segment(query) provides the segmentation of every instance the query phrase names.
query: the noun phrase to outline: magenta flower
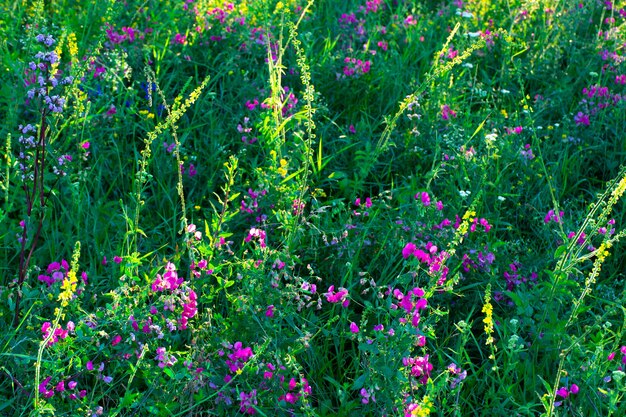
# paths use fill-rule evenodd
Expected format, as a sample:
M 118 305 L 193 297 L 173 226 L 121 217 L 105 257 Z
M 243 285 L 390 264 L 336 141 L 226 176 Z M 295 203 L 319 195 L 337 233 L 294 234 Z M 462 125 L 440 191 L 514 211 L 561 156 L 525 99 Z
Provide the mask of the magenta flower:
M 453 110 L 446 104 L 441 107 L 441 118 L 444 120 L 449 120 L 452 116 L 452 118 L 456 118 L 457 117 L 457 113 Z
M 113 337 L 111 344 L 111 346 L 115 346 L 121 342 L 122 338 L 120 335 L 117 335 Z
M 40 394 L 44 396 L 44 398 L 51 398 L 54 394 L 54 390 L 46 388 L 51 379 L 50 375 L 40 383 L 38 388 L 40 393 Z
M 328 290 L 328 292 L 324 294 L 328 302 L 333 303 L 337 303 L 341 302 L 343 307 L 347 307 L 349 305 L 349 301 L 347 298 L 348 294 L 348 290 L 344 288 L 340 288 L 336 293 L 334 290 L 334 285 L 331 285 Z
M 350 331 L 355 334 L 359 333 L 359 328 L 355 322 L 351 322 L 350 325 Z
M 579 112 L 574 116 L 574 120 L 576 124 L 576 125 L 580 125 L 589 126 L 590 124 L 590 120 L 588 115 L 581 112 Z
M 406 244 L 402 251 L 402 255 L 404 259 L 407 259 L 409 256 L 414 254 L 417 248 L 416 247 L 414 243 L 410 242 Z
M 183 45 L 186 43 L 187 39 L 186 35 L 183 35 L 179 33 L 177 33 L 174 37 L 172 41 L 173 44 L 178 44 Z

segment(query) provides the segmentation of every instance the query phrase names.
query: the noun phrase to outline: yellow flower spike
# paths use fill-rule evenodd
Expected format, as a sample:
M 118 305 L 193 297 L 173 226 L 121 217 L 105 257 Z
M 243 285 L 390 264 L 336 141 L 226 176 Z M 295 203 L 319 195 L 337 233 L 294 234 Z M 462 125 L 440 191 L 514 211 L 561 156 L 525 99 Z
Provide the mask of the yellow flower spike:
M 61 292 L 58 297 L 58 299 L 61 303 L 61 307 L 66 307 L 71 299 L 72 299 L 77 288 L 78 282 L 76 275 L 76 271 L 78 268 L 78 262 L 80 255 L 80 242 L 77 240 L 72 258 L 71 268 L 67 275 L 63 281 L 61 287 Z
M 493 344 L 494 340 L 492 335 L 494 330 L 493 313 L 493 307 L 490 301 L 491 299 L 491 286 L 489 283 L 485 291 L 484 304 L 482 310 L 483 313 L 485 313 L 485 316 L 483 320 L 484 326 L 484 330 L 487 337 L 486 345 Z

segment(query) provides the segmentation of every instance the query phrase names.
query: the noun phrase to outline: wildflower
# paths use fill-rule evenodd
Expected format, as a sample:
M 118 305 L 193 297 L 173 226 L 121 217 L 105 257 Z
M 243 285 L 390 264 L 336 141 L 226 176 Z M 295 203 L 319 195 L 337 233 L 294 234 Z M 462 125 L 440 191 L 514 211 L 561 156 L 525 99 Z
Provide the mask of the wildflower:
M 429 355 L 424 355 L 426 356 L 412 358 L 408 357 L 404 357 L 402 360 L 403 365 L 408 368 L 410 375 L 417 379 L 422 384 L 426 384 L 433 368 L 432 364 L 429 361 Z
M 334 290 L 334 285 L 332 285 L 328 288 L 328 292 L 324 294 L 328 302 L 333 303 L 337 303 L 341 302 L 343 307 L 347 307 L 349 304 L 349 299 L 347 299 L 348 294 L 348 290 L 344 288 L 340 288 L 336 293 Z
M 486 289 L 484 298 L 485 302 L 481 311 L 486 314 L 483 320 L 484 324 L 484 331 L 487 336 L 486 345 L 493 344 L 494 340 L 492 335 L 494 330 L 493 313 L 493 307 L 490 302 L 491 298 L 491 286 L 489 283 Z
M 414 243 L 410 242 L 406 244 L 402 251 L 402 255 L 404 259 L 407 259 L 409 256 L 414 254 L 417 249 L 417 248 Z
M 117 335 L 112 339 L 111 346 L 115 346 L 121 342 L 122 338 L 120 335 Z
M 405 27 L 412 26 L 416 25 L 418 23 L 416 18 L 412 15 L 408 15 L 404 20 L 404 22 L 403 22 Z
M 452 118 L 456 118 L 457 117 L 457 113 L 453 109 L 452 111 L 448 104 L 441 106 L 441 118 L 444 120 L 449 120 L 452 116 Z
M 350 325 L 350 331 L 355 334 L 359 333 L 359 328 L 355 322 L 351 322 Z
M 363 404 L 367 404 L 371 401 L 376 402 L 376 398 L 375 397 L 372 393 L 372 389 L 361 388 L 360 393 L 361 397 L 362 397 L 361 401 Z
M 416 195 L 416 197 L 419 195 L 422 203 L 425 206 L 429 206 L 430 204 L 431 203 L 429 194 L 426 192 L 422 192 L 421 194 Z
M 576 395 L 579 391 L 579 387 L 575 384 L 572 384 L 570 388 L 565 387 L 561 387 L 557 390 L 556 395 L 557 396 L 564 398 L 568 398 L 570 394 Z
M 557 223 L 560 223 L 564 215 L 564 211 L 559 211 L 557 215 L 554 210 L 549 210 L 544 218 L 544 223 L 548 224 L 551 220 Z
M 38 388 L 41 395 L 45 398 L 51 398 L 54 394 L 54 390 L 52 389 L 48 389 L 47 386 L 51 379 L 50 375 L 40 383 Z
M 76 290 L 78 281 L 77 282 L 76 273 L 74 270 L 70 270 L 68 273 L 61 286 L 61 292 L 58 297 L 58 300 L 61 301 L 61 306 L 64 307 L 68 305 L 70 300 L 72 299 Z
M 576 124 L 576 125 L 580 125 L 589 126 L 590 124 L 589 116 L 588 115 L 581 112 L 578 112 L 576 116 L 574 116 L 574 120 Z

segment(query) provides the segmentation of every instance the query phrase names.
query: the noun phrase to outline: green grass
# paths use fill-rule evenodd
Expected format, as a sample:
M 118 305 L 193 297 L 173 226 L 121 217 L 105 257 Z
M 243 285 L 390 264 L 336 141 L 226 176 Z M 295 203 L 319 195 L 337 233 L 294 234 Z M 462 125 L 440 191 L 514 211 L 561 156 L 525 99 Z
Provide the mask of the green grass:
M 617 416 L 625 414 L 626 326 L 622 195 L 626 186 L 624 31 L 626 27 L 626 2 L 574 1 L 349 1 L 197 1 L 57 2 L 0 0 L 0 109 L 3 156 L 0 168 L 0 415 L 206 416 L 210 415 L 403 416 Z

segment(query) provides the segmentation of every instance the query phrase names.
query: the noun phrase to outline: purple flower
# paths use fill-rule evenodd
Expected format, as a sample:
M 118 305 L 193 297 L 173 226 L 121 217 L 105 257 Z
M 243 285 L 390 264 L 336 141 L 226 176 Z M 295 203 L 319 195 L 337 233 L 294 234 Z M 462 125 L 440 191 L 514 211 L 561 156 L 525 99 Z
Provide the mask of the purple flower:
M 351 322 L 350 325 L 350 331 L 355 334 L 359 333 L 359 328 L 355 322 Z

